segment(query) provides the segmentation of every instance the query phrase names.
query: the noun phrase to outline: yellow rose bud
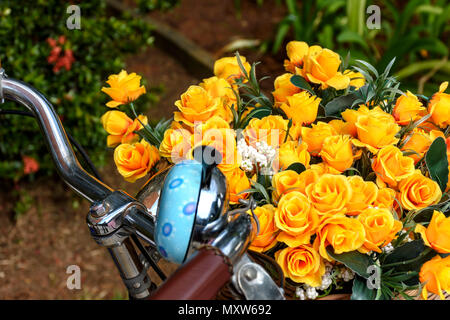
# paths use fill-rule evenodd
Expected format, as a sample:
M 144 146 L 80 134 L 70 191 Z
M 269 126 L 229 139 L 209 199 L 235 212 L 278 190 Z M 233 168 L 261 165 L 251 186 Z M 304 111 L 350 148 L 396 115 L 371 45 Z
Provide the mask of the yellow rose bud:
M 444 93 L 448 86 L 448 81 L 441 84 L 438 92 L 434 94 L 428 105 L 428 111 L 431 116 L 431 120 L 437 125 L 441 128 L 446 128 L 450 123 L 450 94 Z
M 396 196 L 396 191 L 390 188 L 381 188 L 379 189 L 378 190 L 377 197 L 373 204 L 376 207 L 383 208 L 392 209 Z
M 125 70 L 121 70 L 120 74 L 114 74 L 109 76 L 107 82 L 111 87 L 102 87 L 101 91 L 105 92 L 105 93 L 111 97 L 112 101 L 108 102 L 106 105 L 111 108 L 115 108 L 120 105 L 129 103 L 135 100 L 140 96 L 146 92 L 145 87 L 140 85 L 141 76 L 139 76 L 135 73 L 128 74 Z
M 336 254 L 358 250 L 365 243 L 365 230 L 363 225 L 359 220 L 341 215 L 337 215 L 324 218 L 318 228 L 317 236 L 314 242 L 314 247 L 318 249 L 321 256 L 329 261 L 333 259 L 327 254 L 326 247 L 330 245 L 332 246 Z
M 301 72 L 304 78 L 313 83 L 320 84 L 322 89 L 326 89 L 330 86 L 338 90 L 346 89 L 350 83 L 350 77 L 338 71 L 341 64 L 340 56 L 336 53 L 328 49 L 323 49 L 318 46 L 311 46 L 303 59 L 304 63 Z
M 214 75 L 220 78 L 222 78 L 229 82 L 230 84 L 234 83 L 234 79 L 238 78 L 242 78 L 244 76 L 238 64 L 237 57 L 224 57 L 215 61 L 214 66 Z M 247 73 L 249 73 L 251 67 L 244 56 L 240 56 L 240 59 Z
M 299 174 L 292 170 L 283 170 L 285 171 L 280 171 L 274 174 L 272 178 L 272 184 L 273 190 L 272 195 L 272 199 L 274 203 L 278 202 L 279 198 L 285 194 L 292 191 L 297 190 L 298 186 L 300 185 L 298 180 Z
M 296 163 L 302 163 L 306 168 L 309 167 L 310 155 L 308 151 L 307 152 L 308 147 L 305 142 L 298 143 L 297 141 L 287 141 L 280 146 L 278 153 L 278 161 L 279 167 L 284 169 L 288 168 L 291 164 Z
M 114 161 L 118 171 L 124 178 L 127 182 L 134 182 L 138 179 L 144 177 L 160 158 L 158 150 L 143 139 L 141 141 L 133 144 L 120 144 L 114 151 Z
M 325 265 L 322 259 L 316 250 L 309 245 L 303 245 L 293 248 L 289 247 L 276 252 L 275 254 L 275 258 L 277 262 L 282 269 L 285 276 L 286 277 L 298 283 L 304 283 L 310 286 L 315 287 L 320 286 L 322 282 L 322 277 L 325 272 Z
M 299 125 L 305 124 L 309 124 L 315 121 L 317 116 L 319 106 L 321 99 L 316 96 L 313 96 L 306 91 L 304 91 L 287 97 L 287 102 L 283 103 L 280 107 L 285 113 L 288 118 L 292 119 L 293 123 Z
M 278 115 L 270 115 L 260 119 L 256 118 L 252 118 L 245 129 L 243 133 L 246 140 L 249 145 L 254 146 L 256 142 L 264 142 L 271 146 L 276 148 L 284 142 L 286 135 L 288 124 L 289 121 Z
M 315 209 L 313 208 L 305 195 L 297 191 L 293 191 L 282 196 L 278 204 L 275 214 L 275 224 L 281 231 L 276 240 L 286 243 L 289 247 L 295 247 L 300 245 L 309 243 L 312 235 L 314 234 L 319 222 L 319 217 Z
M 226 178 L 228 184 L 228 188 L 230 197 L 229 199 L 231 204 L 235 204 L 239 203 L 239 199 L 244 199 L 248 197 L 248 193 L 243 193 L 239 194 L 240 192 L 250 188 L 251 187 L 250 182 L 246 175 L 244 171 L 239 168 L 234 169 L 228 172 L 223 172 Z
M 364 181 L 362 177 L 355 175 L 347 178 L 352 188 L 352 197 L 347 204 L 347 208 L 348 210 L 347 215 L 357 215 L 366 209 L 377 199 L 378 193 L 378 188 L 374 182 L 368 181 Z
M 222 105 L 222 100 L 219 98 L 214 98 L 202 87 L 193 85 L 189 87 L 187 91 L 181 95 L 181 99 L 176 101 L 175 104 L 179 110 L 179 112 L 174 112 L 174 120 L 182 122 L 188 126 L 193 127 L 195 122 L 206 121 L 214 115 Z
M 427 300 L 428 292 L 429 291 L 432 293 L 439 295 L 441 300 L 445 300 L 445 295 L 444 297 L 443 291 L 450 292 L 450 256 L 443 258 L 437 255 L 422 265 L 419 275 L 419 279 L 423 286 L 422 290 L 421 295 L 424 300 Z
M 347 135 L 336 135 L 327 137 L 323 141 L 322 149 L 319 154 L 324 162 L 338 171 L 342 172 L 351 167 L 355 159 L 359 158 L 361 154 L 361 150 L 354 156 L 352 146 L 351 137 Z
M 441 137 L 445 139 L 445 136 L 443 132 L 439 130 L 432 130 L 428 132 L 419 128 L 415 128 L 405 139 L 406 143 L 402 146 L 401 150 L 408 152 L 415 152 L 409 155 L 414 161 L 415 165 L 423 157 L 425 153 L 429 148 L 431 144 L 437 137 Z
M 439 202 L 442 196 L 442 193 L 438 184 L 434 181 L 422 175 L 421 170 L 416 170 L 413 174 L 406 178 L 401 181 L 398 186 L 399 192 L 398 197 L 403 209 L 410 210 L 419 209 L 424 208 Z
M 306 142 L 308 146 L 308 151 L 314 156 L 318 155 L 322 149 L 323 142 L 327 137 L 332 136 L 337 134 L 336 130 L 332 126 L 327 123 L 319 121 L 317 124 L 312 124 L 312 128 L 306 127 L 302 127 L 301 134 L 302 140 Z
M 147 117 L 143 115 L 139 115 L 137 119 L 132 120 L 123 112 L 117 110 L 113 110 L 105 113 L 101 118 L 102 124 L 104 128 L 109 134 L 107 138 L 107 147 L 114 147 L 121 143 L 131 143 L 139 141 L 139 135 L 134 132 L 143 129 L 142 122 L 145 126 L 148 122 Z
M 434 210 L 432 218 L 427 228 L 419 224 L 416 225 L 415 232 L 420 233 L 425 244 L 440 253 L 450 253 L 450 217 L 446 218 L 442 212 Z
M 192 134 L 188 131 L 184 129 L 167 129 L 164 134 L 164 138 L 159 147 L 160 155 L 166 158 L 171 162 L 176 163 L 184 159 L 186 159 L 192 146 Z
M 328 215 L 343 214 L 347 212 L 346 206 L 352 197 L 352 187 L 345 176 L 341 175 L 324 174 L 313 184 L 308 185 L 305 190 L 308 198 L 320 215 Z
M 286 70 L 292 73 L 296 73 L 297 68 L 301 68 L 303 64 L 303 60 L 305 56 L 308 52 L 309 48 L 308 44 L 302 41 L 290 41 L 286 46 L 287 55 L 289 59 L 284 61 L 284 66 Z
M 365 230 L 365 241 L 363 245 L 359 250 L 360 252 L 365 253 L 373 251 L 381 253 L 381 248 L 390 243 L 395 237 L 398 232 L 402 229 L 403 225 L 399 220 L 395 220 L 391 210 L 384 208 L 368 208 L 359 214 L 357 218 L 362 224 Z
M 301 89 L 296 86 L 292 84 L 290 80 L 293 75 L 294 74 L 288 73 L 286 73 L 282 75 L 277 77 L 274 82 L 274 89 L 275 89 L 272 93 L 272 94 L 277 105 L 281 103 L 287 102 L 287 97 L 291 96 L 301 91 Z
M 372 170 L 376 173 L 377 177 L 387 184 L 392 187 L 396 187 L 399 181 L 404 179 L 413 174 L 415 170 L 414 161 L 412 158 L 403 155 L 402 151 L 401 151 L 396 147 L 392 145 L 387 146 L 382 148 L 377 154 L 372 164 Z
M 276 238 L 277 238 L 278 229 L 275 224 L 274 220 L 275 212 L 275 208 L 272 204 L 268 204 L 258 207 L 253 210 L 254 213 L 258 219 L 259 225 L 259 233 L 252 242 L 249 248 L 251 250 L 259 252 L 264 252 L 272 248 L 277 242 Z
M 406 95 L 402 95 L 397 98 L 396 103 L 393 110 L 393 115 L 399 125 L 406 125 L 419 119 L 426 114 L 426 110 L 416 96 L 409 91 L 407 91 Z

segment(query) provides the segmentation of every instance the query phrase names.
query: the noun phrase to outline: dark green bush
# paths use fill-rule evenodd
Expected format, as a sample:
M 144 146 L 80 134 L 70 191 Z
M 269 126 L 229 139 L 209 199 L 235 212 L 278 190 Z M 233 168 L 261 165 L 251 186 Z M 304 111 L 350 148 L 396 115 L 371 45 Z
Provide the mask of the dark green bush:
M 1 0 L 0 5 L 0 58 L 3 66 L 9 76 L 29 83 L 43 93 L 53 105 L 60 116 L 64 126 L 87 151 L 98 166 L 104 164 L 106 136 L 98 118 L 108 109 L 104 105 L 108 98 L 100 90 L 109 74 L 117 73 L 123 68 L 125 55 L 151 44 L 152 40 L 150 27 L 139 20 L 126 16 L 118 17 L 116 12 L 109 12 L 104 0 L 98 0 L 65 2 L 58 0 L 39 0 L 35 1 L 15 0 Z M 17 180 L 23 176 L 22 156 L 31 156 L 40 163 L 40 173 L 48 174 L 53 172 L 53 165 L 36 123 L 34 119 L 11 115 L 0 115 L 0 178 Z M 52 49 L 47 40 L 48 38 L 57 39 L 64 35 L 65 41 L 61 48 L 73 51 L 74 61 L 69 71 L 64 68 L 54 72 L 54 65 L 47 61 Z M 73 4 L 79 5 L 81 12 L 81 29 L 68 30 L 66 22 L 73 12 L 67 13 L 68 6 Z M 0 108 L 5 109 L 23 109 L 14 103 L 6 102 Z

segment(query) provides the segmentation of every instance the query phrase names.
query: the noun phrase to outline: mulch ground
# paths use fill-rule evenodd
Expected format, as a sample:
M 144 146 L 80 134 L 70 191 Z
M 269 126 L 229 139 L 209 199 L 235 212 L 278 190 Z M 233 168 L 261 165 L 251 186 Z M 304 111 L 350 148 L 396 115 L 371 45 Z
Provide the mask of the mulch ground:
M 20 183 L 16 186 L 0 186 L 0 299 L 124 299 L 127 295 L 118 273 L 106 249 L 98 246 L 90 236 L 85 220 L 89 204 L 75 195 L 57 178 L 40 178 L 33 182 Z M 166 13 L 154 12 L 151 16 L 173 27 L 216 57 L 233 55 L 220 50 L 235 39 L 258 39 L 262 41 L 273 36 L 275 24 L 284 16 L 283 8 L 265 1 L 263 7 L 258 7 L 254 1 L 242 1 L 242 17 L 238 20 L 233 1 L 213 0 L 204 1 L 192 0 L 182 0 L 180 5 Z M 175 109 L 174 103 L 188 87 L 201 81 L 188 73 L 183 66 L 170 55 L 158 48 L 153 47 L 128 59 L 127 67 L 128 71 L 134 71 L 144 76 L 150 86 L 162 84 L 165 89 L 158 106 L 149 110 L 148 117 L 155 119 L 170 116 Z M 273 78 L 283 72 L 282 68 L 283 52 L 277 56 L 263 55 L 254 50 L 244 49 L 239 51 L 252 62 L 257 61 L 263 62 L 258 67 L 258 76 L 271 75 L 272 79 L 262 83 L 263 88 L 268 91 L 272 90 Z M 124 182 L 111 163 L 100 171 L 108 184 L 114 188 L 120 188 L 133 195 L 137 192 L 144 181 L 133 184 Z M 81 270 L 81 290 L 69 290 L 65 284 L 69 275 L 66 271 L 69 265 L 78 265 Z M 32 200 L 28 210 L 18 217 L 13 217 L 13 209 L 19 200 L 12 190 L 16 188 Z M 152 277 L 158 284 L 159 278 L 152 273 Z M 167 266 L 163 265 L 166 270 L 170 271 Z

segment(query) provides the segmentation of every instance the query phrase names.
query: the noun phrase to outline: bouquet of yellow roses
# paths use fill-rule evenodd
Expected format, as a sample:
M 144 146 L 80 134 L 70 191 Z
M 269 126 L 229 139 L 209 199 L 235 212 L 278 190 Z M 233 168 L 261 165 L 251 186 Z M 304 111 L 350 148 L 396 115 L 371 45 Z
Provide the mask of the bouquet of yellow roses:
M 173 163 L 193 157 L 192 150 L 199 145 L 210 145 L 219 151 L 222 161 L 218 166 L 227 180 L 232 208 L 242 206 L 239 200 L 252 196 L 258 204 L 254 211 L 261 229 L 249 248 L 274 259 L 282 270 L 290 293 L 289 298 L 314 299 L 341 292 L 351 294 L 351 299 L 371 299 L 414 298 L 412 291 L 426 299 L 430 293 L 445 299 L 445 291 L 450 291 L 450 203 L 448 194 L 449 156 L 450 95 L 445 93 L 447 82 L 431 97 L 401 91 L 399 82 L 389 74 L 393 60 L 382 73 L 366 62 L 357 60 L 354 67 L 332 50 L 292 40 L 287 46 L 286 72 L 275 79 L 271 97 L 261 91 L 256 74 L 256 63 L 251 65 L 239 54 L 217 60 L 214 66 L 214 76 L 188 88 L 175 103 L 178 109 L 171 118 L 150 126 L 146 116 L 137 113 L 134 101 L 145 92 L 138 75 L 124 71 L 110 76 L 103 91 L 113 99 L 106 105 L 112 109 L 101 118 L 104 129 L 108 132 L 107 145 L 114 148 L 114 160 L 120 174 L 128 181 L 133 182 L 145 176 L 161 163 Z

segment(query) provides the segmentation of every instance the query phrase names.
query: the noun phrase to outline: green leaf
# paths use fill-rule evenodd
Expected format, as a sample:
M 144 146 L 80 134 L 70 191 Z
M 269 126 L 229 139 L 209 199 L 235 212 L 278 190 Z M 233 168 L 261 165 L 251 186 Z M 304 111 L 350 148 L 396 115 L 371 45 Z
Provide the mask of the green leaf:
M 289 167 L 285 170 L 292 170 L 298 173 L 299 174 L 306 170 L 306 167 L 301 163 L 297 162 L 287 166 Z
M 254 118 L 261 119 L 271 114 L 272 110 L 271 108 L 265 107 L 258 107 L 256 108 L 255 108 L 251 111 L 248 114 L 240 127 L 243 128 L 245 128 L 250 121 L 250 120 Z
M 445 141 L 442 137 L 439 137 L 434 140 L 426 154 L 425 159 L 426 165 L 428 169 L 431 178 L 438 183 L 442 191 L 444 193 L 447 185 L 449 172 L 448 167 L 447 153 L 447 149 Z
M 352 290 L 352 294 L 350 298 L 352 300 L 374 300 L 376 296 L 376 291 L 373 289 L 369 289 L 367 285 L 366 279 L 363 278 L 359 276 L 355 276 L 353 283 Z
M 370 275 L 368 272 L 368 267 L 373 264 L 368 255 L 361 253 L 357 251 L 346 252 L 341 254 L 334 253 L 334 249 L 329 245 L 326 249 L 328 254 L 335 260 L 341 262 L 360 276 L 367 279 Z
M 308 91 L 310 94 L 315 95 L 315 94 L 312 88 L 308 82 L 307 83 L 306 79 L 299 75 L 295 75 L 290 78 L 291 83 L 297 87 L 304 90 Z
M 346 109 L 351 107 L 355 101 L 356 101 L 361 98 L 360 97 L 356 92 L 354 92 L 347 95 L 338 97 L 332 100 L 325 105 L 325 115 L 328 116 L 338 115 L 343 111 Z

